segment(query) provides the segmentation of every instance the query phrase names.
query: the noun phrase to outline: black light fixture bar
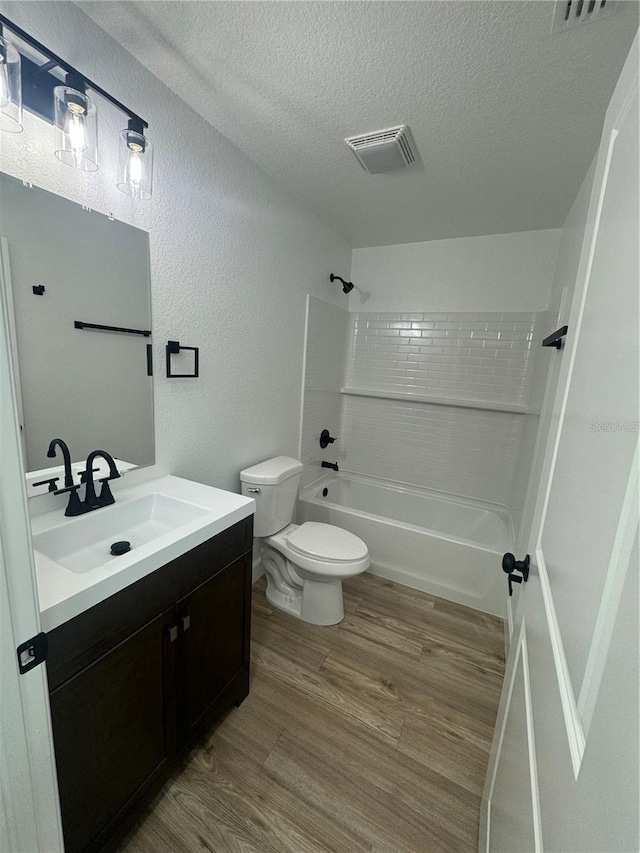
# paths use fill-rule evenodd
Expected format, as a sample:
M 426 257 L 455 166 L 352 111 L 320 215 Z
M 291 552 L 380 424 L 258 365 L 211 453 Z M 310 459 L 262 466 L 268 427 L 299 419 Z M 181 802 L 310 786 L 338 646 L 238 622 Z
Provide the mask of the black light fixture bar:
M 38 87 L 47 76 L 56 82 L 50 83 L 44 88 L 52 90 L 54 86 L 65 84 L 48 73 L 52 68 L 59 67 L 68 74 L 75 75 L 83 79 L 87 87 L 98 94 L 132 119 L 142 124 L 145 129 L 149 124 L 134 112 L 72 66 L 51 51 L 5 16 L 0 13 L 0 30 L 4 27 L 11 31 L 15 36 L 49 59 L 41 67 L 22 54 L 23 72 L 23 87 L 30 74 L 41 78 L 38 82 Z M 38 106 L 34 106 L 34 110 L 50 120 L 51 109 L 42 112 Z M 29 103 L 25 102 L 26 108 L 31 108 Z

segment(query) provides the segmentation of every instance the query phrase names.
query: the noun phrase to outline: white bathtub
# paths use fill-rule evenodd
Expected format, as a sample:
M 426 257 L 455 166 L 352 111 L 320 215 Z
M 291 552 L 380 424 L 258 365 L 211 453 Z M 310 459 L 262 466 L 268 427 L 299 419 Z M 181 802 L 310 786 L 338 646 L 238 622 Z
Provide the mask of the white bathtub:
M 364 476 L 338 473 L 317 482 L 303 490 L 298 501 L 298 522 L 313 521 L 335 524 L 361 537 L 368 545 L 372 561 L 371 573 L 501 617 L 505 616 L 507 579 L 501 568 L 502 553 L 513 549 L 513 535 L 508 511 L 500 506 L 461 499 Z

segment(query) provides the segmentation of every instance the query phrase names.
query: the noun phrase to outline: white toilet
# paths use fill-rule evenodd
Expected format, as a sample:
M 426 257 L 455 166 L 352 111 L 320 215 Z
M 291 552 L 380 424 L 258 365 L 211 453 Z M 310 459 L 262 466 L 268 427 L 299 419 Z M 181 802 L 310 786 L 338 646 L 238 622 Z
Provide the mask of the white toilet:
M 338 623 L 344 618 L 342 580 L 363 573 L 370 565 L 368 548 L 361 539 L 347 531 L 332 525 L 310 522 L 299 525 L 291 523 L 303 464 L 295 459 L 281 455 L 241 471 L 242 495 L 255 498 L 254 536 L 262 540 L 262 561 L 268 580 L 266 595 L 272 605 L 309 623 L 326 626 Z

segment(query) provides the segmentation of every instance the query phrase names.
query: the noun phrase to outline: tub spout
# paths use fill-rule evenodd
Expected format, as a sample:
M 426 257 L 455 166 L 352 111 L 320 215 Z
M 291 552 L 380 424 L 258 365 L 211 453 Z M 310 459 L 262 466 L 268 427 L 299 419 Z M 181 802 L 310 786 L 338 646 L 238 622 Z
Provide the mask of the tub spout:
M 331 469 L 335 471 L 339 471 L 339 467 L 337 463 L 331 463 L 323 460 L 321 464 L 321 467 Z

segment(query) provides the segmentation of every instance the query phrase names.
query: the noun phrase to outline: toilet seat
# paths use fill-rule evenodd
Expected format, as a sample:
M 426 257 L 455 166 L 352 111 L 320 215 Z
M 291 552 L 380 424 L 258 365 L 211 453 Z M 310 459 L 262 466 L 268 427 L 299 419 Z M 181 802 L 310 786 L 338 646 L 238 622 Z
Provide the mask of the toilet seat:
M 358 537 L 348 531 L 333 525 L 314 522 L 305 522 L 290 532 L 286 537 L 287 543 L 293 552 L 305 557 L 329 563 L 352 563 L 365 559 L 368 555 L 367 545 Z
M 365 543 L 356 536 L 340 528 L 329 525 L 311 522 L 306 522 L 302 525 L 291 524 L 272 536 L 265 538 L 264 543 L 278 551 L 290 560 L 296 573 L 303 578 L 314 577 L 320 580 L 345 579 L 365 571 L 370 565 L 368 549 Z M 310 553 L 314 550 L 329 553 L 330 557 L 323 557 Z M 294 535 L 308 525 L 308 529 L 299 536 Z M 340 549 L 340 543 L 346 543 L 346 550 Z

